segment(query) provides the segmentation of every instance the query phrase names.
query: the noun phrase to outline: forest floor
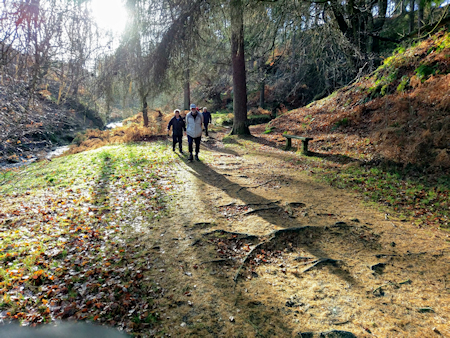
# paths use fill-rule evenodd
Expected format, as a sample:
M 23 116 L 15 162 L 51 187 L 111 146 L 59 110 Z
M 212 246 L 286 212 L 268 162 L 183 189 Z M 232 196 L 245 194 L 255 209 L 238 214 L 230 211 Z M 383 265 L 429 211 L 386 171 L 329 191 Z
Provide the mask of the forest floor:
M 335 330 L 336 337 L 351 337 L 346 331 L 358 337 L 450 337 L 450 244 L 447 233 L 430 227 L 418 227 L 389 215 L 378 205 L 370 204 L 360 195 L 331 187 L 319 179 L 319 174 L 307 165 L 309 160 L 303 155 L 268 146 L 262 138 L 223 138 L 224 133 L 218 132 L 203 140 L 200 161 L 188 162 L 186 157 L 172 152 L 170 141 L 147 142 L 131 145 L 109 146 L 32 165 L 20 172 L 3 177 L 0 201 L 0 222 L 2 242 L 0 290 L 3 296 L 0 316 L 5 321 L 17 319 L 24 325 L 35 324 L 57 319 L 84 320 L 115 326 L 137 336 L 274 337 L 298 336 L 313 337 L 306 332 L 323 333 Z

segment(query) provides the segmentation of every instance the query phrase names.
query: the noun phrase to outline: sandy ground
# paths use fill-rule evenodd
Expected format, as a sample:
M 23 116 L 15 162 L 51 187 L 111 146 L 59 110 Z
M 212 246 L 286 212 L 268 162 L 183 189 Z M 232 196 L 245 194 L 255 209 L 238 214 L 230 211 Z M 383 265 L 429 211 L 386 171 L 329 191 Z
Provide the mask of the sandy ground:
M 199 161 L 189 162 L 184 155 L 177 170 L 179 184 L 170 216 L 159 221 L 159 226 L 139 238 L 140 244 L 145 244 L 151 268 L 146 277 L 155 282 L 153 287 L 162 289 L 161 298 L 156 300 L 161 320 L 155 330 L 173 337 L 191 336 L 214 337 L 271 337 L 310 336 L 306 332 L 320 333 L 335 330 L 350 332 L 359 337 L 450 337 L 450 245 L 443 234 L 415 228 L 411 224 L 390 219 L 388 215 L 364 204 L 361 197 L 317 183 L 310 172 L 291 165 L 286 159 L 295 155 L 275 149 L 249 150 L 237 143 L 224 147 L 213 132 L 212 137 L 204 139 Z M 343 333 L 336 333 L 335 337 L 348 337 Z

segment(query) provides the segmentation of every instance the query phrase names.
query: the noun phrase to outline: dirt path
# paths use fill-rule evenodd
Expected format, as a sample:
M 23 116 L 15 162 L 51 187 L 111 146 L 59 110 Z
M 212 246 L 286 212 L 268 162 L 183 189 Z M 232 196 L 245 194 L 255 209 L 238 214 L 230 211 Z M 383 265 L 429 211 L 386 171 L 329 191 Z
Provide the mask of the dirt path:
M 140 242 L 147 247 L 151 269 L 146 278 L 156 281 L 153 288 L 162 289 L 161 298 L 157 300 L 161 322 L 154 332 L 163 332 L 174 337 L 186 336 L 225 337 L 285 337 L 292 336 L 313 337 L 305 332 L 348 331 L 359 337 L 450 337 L 450 243 L 427 231 L 413 228 L 410 224 L 391 220 L 384 214 L 362 204 L 360 197 L 319 184 L 305 172 L 290 166 L 284 159 L 292 154 L 275 151 L 248 151 L 238 145 L 225 148 L 212 137 L 202 145 L 201 162 L 186 162 L 183 157 L 178 169 L 179 186 L 169 218 L 161 219 L 159 229 L 140 238 Z M 342 332 L 335 337 L 352 337 Z

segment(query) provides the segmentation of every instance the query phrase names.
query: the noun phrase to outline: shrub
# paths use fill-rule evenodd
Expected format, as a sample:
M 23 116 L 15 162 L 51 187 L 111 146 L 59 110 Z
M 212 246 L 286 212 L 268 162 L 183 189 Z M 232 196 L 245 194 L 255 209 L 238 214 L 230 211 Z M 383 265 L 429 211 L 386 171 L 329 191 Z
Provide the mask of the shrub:
M 431 67 L 428 65 L 422 64 L 415 70 L 416 76 L 423 82 L 431 75 L 435 74 L 436 70 L 435 67 Z

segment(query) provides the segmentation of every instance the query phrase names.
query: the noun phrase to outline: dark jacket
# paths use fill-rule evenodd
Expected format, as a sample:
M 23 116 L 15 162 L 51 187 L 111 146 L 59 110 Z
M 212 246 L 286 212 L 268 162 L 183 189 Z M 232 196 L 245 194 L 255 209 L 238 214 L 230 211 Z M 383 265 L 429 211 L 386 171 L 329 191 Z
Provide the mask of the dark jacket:
M 186 128 L 184 119 L 180 116 L 181 117 L 177 120 L 175 116 L 170 120 L 170 121 L 167 128 L 169 131 L 171 126 L 173 127 L 173 135 L 177 136 L 181 136 L 183 135 L 183 131 L 186 131 Z
M 204 119 L 204 124 L 206 125 L 212 122 L 212 120 L 211 113 L 207 111 L 208 112 L 202 112 Z

